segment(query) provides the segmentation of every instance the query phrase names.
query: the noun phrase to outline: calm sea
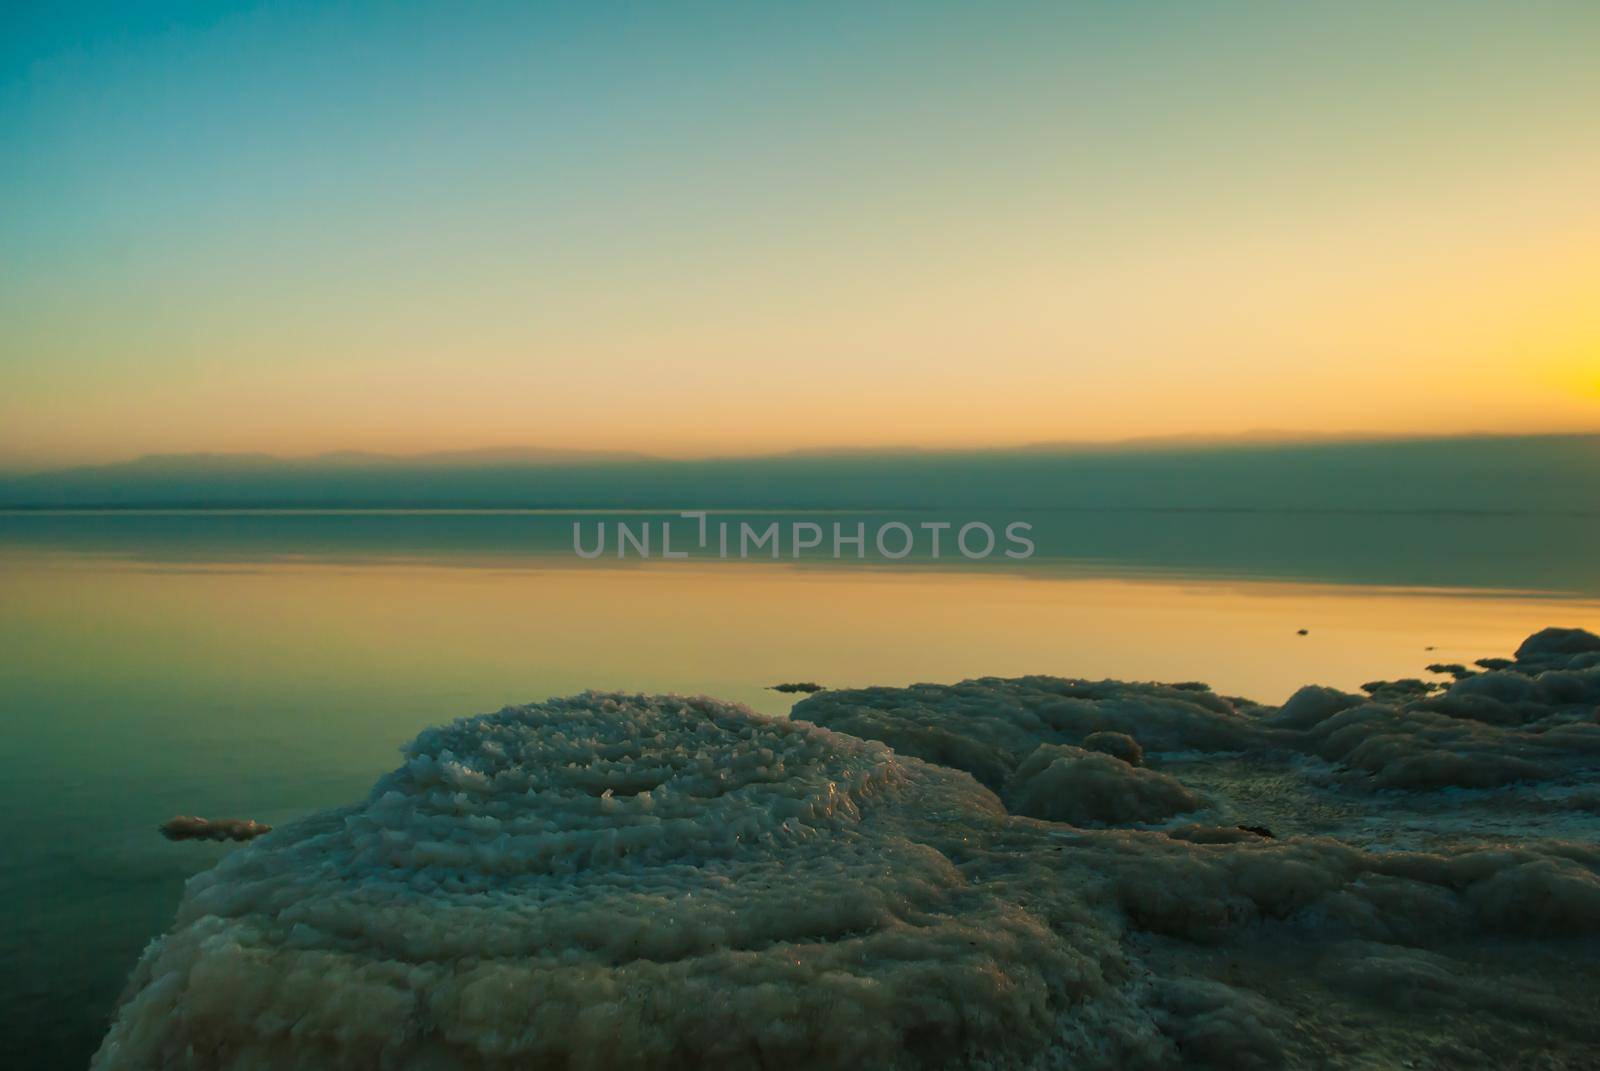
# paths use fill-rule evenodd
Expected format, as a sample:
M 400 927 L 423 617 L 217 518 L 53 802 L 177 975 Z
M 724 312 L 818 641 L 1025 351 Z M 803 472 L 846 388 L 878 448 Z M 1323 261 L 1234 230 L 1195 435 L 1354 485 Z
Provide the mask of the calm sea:
M 162 840 L 155 826 L 177 812 L 278 822 L 359 798 L 418 729 L 441 720 L 589 688 L 706 693 L 784 714 L 792 701 L 767 686 L 795 679 L 845 686 L 1027 674 L 1207 681 L 1222 692 L 1276 702 L 1307 681 L 1352 688 L 1374 678 L 1424 675 L 1424 665 L 1509 653 L 1523 636 L 1549 623 L 1600 629 L 1600 520 L 1546 515 L 1057 511 L 981 519 L 1031 523 L 1035 558 L 861 560 L 760 560 L 579 558 L 571 552 L 572 524 L 658 523 L 665 515 L 537 513 L 0 513 L 0 821 L 5 822 L 0 933 L 0 1066 L 84 1067 L 139 950 L 168 924 L 185 880 L 228 848 Z M 884 523 L 884 516 L 771 514 L 753 520 Z

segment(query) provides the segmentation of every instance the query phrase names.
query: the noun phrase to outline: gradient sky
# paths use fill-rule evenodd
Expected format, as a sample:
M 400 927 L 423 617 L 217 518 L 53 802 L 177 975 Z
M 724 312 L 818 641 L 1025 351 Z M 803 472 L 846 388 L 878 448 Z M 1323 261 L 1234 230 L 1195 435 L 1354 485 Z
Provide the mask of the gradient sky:
M 425 450 L 520 444 L 696 454 L 834 445 L 1010 443 L 1256 429 L 1405 431 L 1600 429 L 1600 3 L 1499 3 L 605 4 L 237 4 L 6 4 L 0 27 L 0 466 L 21 467 L 188 450 Z

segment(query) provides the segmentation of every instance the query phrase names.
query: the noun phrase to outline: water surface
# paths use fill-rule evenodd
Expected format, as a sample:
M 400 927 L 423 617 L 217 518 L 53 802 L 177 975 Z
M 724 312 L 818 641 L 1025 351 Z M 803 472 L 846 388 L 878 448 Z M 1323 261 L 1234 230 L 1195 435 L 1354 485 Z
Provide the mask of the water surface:
M 1307 681 L 1353 689 L 1372 678 L 1422 675 L 1424 665 L 1507 652 L 1545 624 L 1600 627 L 1600 589 L 1590 560 L 1597 522 L 1580 518 L 1065 512 L 1033 515 L 1040 553 L 1029 560 L 584 561 L 570 553 L 571 514 L 0 514 L 0 785 L 8 850 L 0 878 L 7 904 L 0 997 L 0 1060 L 9 1066 L 82 1067 L 139 949 L 168 924 L 183 881 L 228 848 L 163 842 L 154 826 L 177 812 L 278 822 L 360 797 L 422 725 L 587 688 L 706 693 L 784 714 L 792 700 L 766 687 L 790 679 L 844 686 L 1029 674 L 1207 681 L 1223 692 L 1276 702 Z

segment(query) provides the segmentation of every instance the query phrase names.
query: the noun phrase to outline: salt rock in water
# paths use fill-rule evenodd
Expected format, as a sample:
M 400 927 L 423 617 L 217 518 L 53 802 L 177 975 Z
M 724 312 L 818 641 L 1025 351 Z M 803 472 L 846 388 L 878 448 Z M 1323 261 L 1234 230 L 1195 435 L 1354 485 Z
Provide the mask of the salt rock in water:
M 1045 677 L 979 678 L 951 685 L 921 684 L 822 692 L 795 705 L 793 717 L 890 744 L 897 752 L 962 769 L 997 791 L 1006 791 L 1021 764 L 1042 745 L 1090 747 L 1114 735 L 1127 736 L 1141 752 L 1298 752 L 1338 764 L 1359 776 L 1352 788 L 1426 790 L 1487 787 L 1552 780 L 1600 770 L 1600 637 L 1579 629 L 1547 629 L 1528 638 L 1512 660 L 1479 659 L 1486 672 L 1463 675 L 1447 685 L 1415 679 L 1368 682 L 1365 697 L 1311 684 L 1295 692 L 1280 709 L 1218 695 L 1202 684 L 1162 684 Z M 1030 805 L 1029 814 L 1048 813 Z
M 1530 636 L 1520 646 L 1514 655 L 1518 662 L 1531 664 L 1547 661 L 1559 661 L 1570 666 L 1572 656 L 1598 656 L 1584 659 L 1584 665 L 1600 665 L 1600 637 L 1581 628 L 1548 627 Z
M 1600 728 L 1595 713 L 1600 704 L 1600 638 L 1579 629 L 1546 629 L 1527 638 L 1512 661 L 1479 660 L 1486 672 L 1460 676 L 1439 694 L 1409 693 L 1402 682 L 1378 682 L 1371 700 L 1359 701 L 1354 697 L 1317 704 L 1304 688 L 1270 722 L 1305 729 L 1299 748 L 1368 773 L 1372 787 L 1414 789 L 1479 788 L 1568 777 L 1600 769 Z
M 253 820 L 229 819 L 206 819 L 195 816 L 179 815 L 159 826 L 159 832 L 169 840 L 247 841 L 270 832 L 273 827 Z
M 1257 720 L 1254 707 L 1218 695 L 1202 684 L 1159 684 L 1031 676 L 1011 679 L 987 677 L 947 685 L 918 683 L 907 688 L 876 687 L 822 692 L 795 705 L 792 716 L 849 734 L 888 742 L 898 753 L 965 770 L 989 787 L 1000 791 L 1021 763 L 1041 744 L 1089 746 L 1090 737 L 1103 741 L 1108 733 L 1127 736 L 1143 751 L 1195 750 L 1222 751 L 1264 746 L 1285 735 Z
M 1101 974 L 1118 961 L 1114 934 L 1092 926 L 1057 928 L 1027 905 L 1030 889 L 967 874 L 956 861 L 1009 820 L 996 797 L 964 774 L 896 756 L 885 746 L 705 699 L 591 693 L 464 720 L 423 732 L 362 804 L 284 826 L 190 880 L 173 928 L 146 950 L 92 1066 L 103 1071 L 136 1068 L 888 1067 L 975 1063 L 1018 1067 L 1048 1051 L 1071 1004 L 1084 1052 L 1111 1066 L 1123 1062 L 1114 1030 L 1097 1028 L 1092 997 L 1126 1002 Z

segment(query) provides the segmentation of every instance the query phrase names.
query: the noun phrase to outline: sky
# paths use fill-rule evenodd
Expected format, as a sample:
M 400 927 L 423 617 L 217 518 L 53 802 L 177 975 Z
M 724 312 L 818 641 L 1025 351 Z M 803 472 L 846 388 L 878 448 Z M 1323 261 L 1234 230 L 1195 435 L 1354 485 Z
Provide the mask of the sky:
M 697 455 L 898 444 L 964 446 L 1252 431 L 1430 433 L 1600 429 L 1600 4 L 1586 3 L 892 3 L 156 4 L 5 4 L 0 24 L 0 467 L 17 469 L 187 451 L 422 451 L 519 445 Z

